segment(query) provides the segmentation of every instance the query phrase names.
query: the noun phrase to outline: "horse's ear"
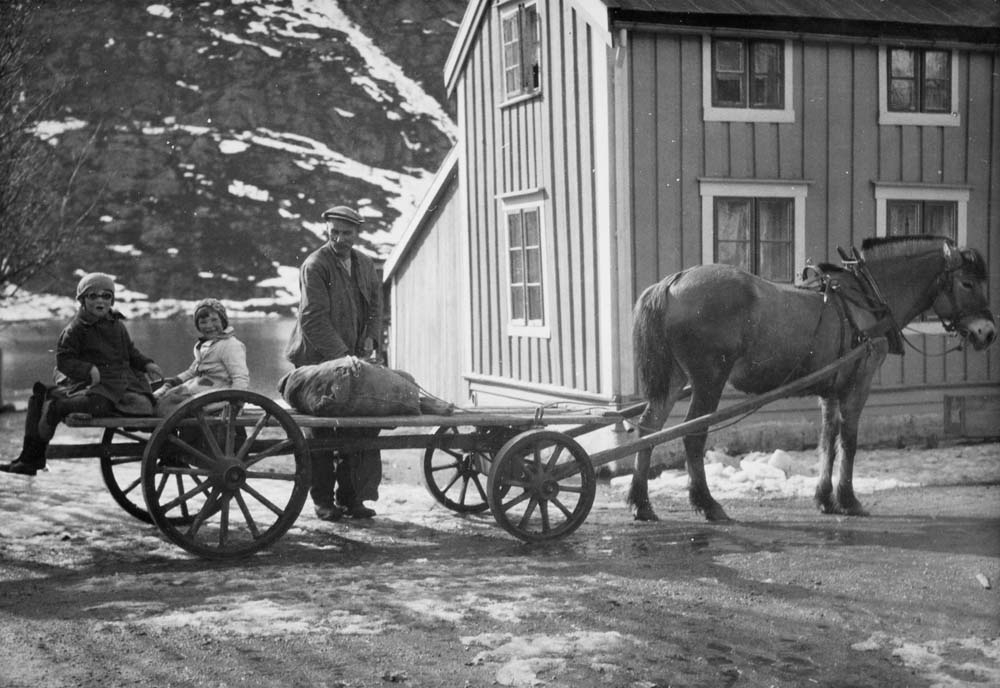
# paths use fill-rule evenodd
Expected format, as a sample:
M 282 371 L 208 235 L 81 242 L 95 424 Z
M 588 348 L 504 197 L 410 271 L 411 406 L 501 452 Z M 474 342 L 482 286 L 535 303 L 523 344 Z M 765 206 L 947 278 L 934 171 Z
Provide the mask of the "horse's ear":
M 943 250 L 946 268 L 950 270 L 960 268 L 963 264 L 964 260 L 960 250 L 954 247 L 950 241 L 945 241 L 944 243 Z

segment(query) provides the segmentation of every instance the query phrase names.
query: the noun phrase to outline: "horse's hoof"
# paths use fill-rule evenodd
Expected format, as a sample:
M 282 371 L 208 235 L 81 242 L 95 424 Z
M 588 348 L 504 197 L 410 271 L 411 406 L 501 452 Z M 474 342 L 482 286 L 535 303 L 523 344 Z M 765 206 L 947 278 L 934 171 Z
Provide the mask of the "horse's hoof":
M 841 505 L 838 511 L 840 514 L 851 516 L 866 517 L 870 515 L 868 511 L 859 503 L 855 503 L 847 506 Z
M 839 510 L 830 499 L 816 499 L 815 504 L 818 510 L 823 514 L 829 515 L 838 513 Z
M 636 507 L 634 510 L 634 520 L 639 521 L 658 521 L 659 519 L 650 505 L 646 505 L 641 507 Z
M 715 523 L 724 523 L 734 521 L 727 514 L 721 506 L 716 504 L 705 510 L 704 513 L 706 520 Z

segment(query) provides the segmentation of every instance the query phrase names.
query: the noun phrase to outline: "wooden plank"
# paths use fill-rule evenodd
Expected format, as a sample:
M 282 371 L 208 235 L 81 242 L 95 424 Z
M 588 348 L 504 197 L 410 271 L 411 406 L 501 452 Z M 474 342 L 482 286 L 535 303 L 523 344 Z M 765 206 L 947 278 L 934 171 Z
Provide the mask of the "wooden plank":
M 826 51 L 819 49 L 811 49 L 809 45 L 803 54 L 803 93 L 802 118 L 803 160 L 802 167 L 805 178 L 813 180 L 806 205 L 806 225 L 810 234 L 807 254 L 823 254 L 827 256 L 836 256 L 836 243 L 831 244 L 829 235 L 826 229 L 828 222 L 829 195 L 827 174 L 828 166 L 828 142 L 827 65 Z
M 804 87 L 805 81 L 803 56 L 804 52 L 804 45 L 797 41 L 792 45 L 793 75 L 792 98 L 796 121 L 789 123 L 779 123 L 777 127 L 778 165 L 779 163 L 778 176 L 784 179 L 803 179 L 805 174 L 803 166 L 804 116 Z M 807 255 L 811 254 L 807 246 Z
M 728 176 L 743 179 L 752 178 L 754 174 L 753 124 L 748 122 L 733 122 L 728 125 L 729 135 L 729 153 Z
M 679 73 L 681 100 L 681 121 L 677 134 L 680 144 L 680 186 L 678 200 L 680 212 L 680 223 L 678 228 L 681 250 L 675 267 L 665 265 L 664 276 L 681 269 L 703 263 L 701 229 L 701 199 L 698 178 L 705 175 L 705 157 L 701 145 L 705 138 L 705 123 L 702 116 L 702 48 L 700 36 L 680 36 L 680 56 Z
M 648 34 L 632 34 L 628 45 L 631 70 L 632 120 L 630 124 L 630 145 L 632 164 L 632 180 L 631 197 L 635 252 L 634 274 L 638 293 L 661 277 L 658 257 L 662 252 L 658 244 L 660 236 L 657 230 L 657 213 L 656 206 L 659 184 L 656 172 L 656 145 L 650 145 L 657 137 L 656 116 L 655 79 L 654 71 L 656 51 L 654 38 Z
M 859 246 L 864 238 L 876 236 L 876 210 L 872 182 L 878 178 L 878 147 L 879 143 L 878 106 L 878 80 L 870 77 L 877 73 L 877 50 L 867 46 L 854 46 L 853 51 L 852 76 L 854 136 L 852 150 L 852 188 L 850 245 Z
M 605 325 L 601 320 L 596 290 L 602 287 L 602 277 L 598 271 L 597 265 L 595 209 L 594 205 L 597 195 L 594 185 L 593 169 L 594 165 L 593 98 L 593 72 L 591 64 L 590 33 L 586 23 L 573 10 L 576 17 L 575 50 L 578 79 L 577 114 L 579 124 L 577 129 L 579 157 L 578 172 L 578 187 L 580 191 L 579 225 L 581 249 L 582 271 L 578 276 L 583 278 L 580 284 L 583 328 L 582 357 L 578 364 L 584 372 L 582 383 L 584 391 L 597 393 L 601 389 L 599 377 L 600 369 L 599 353 Z
M 827 246 L 834 250 L 836 246 L 846 246 L 852 243 L 851 223 L 853 202 L 853 182 L 851 178 L 854 154 L 857 149 L 853 136 L 853 90 L 852 50 L 850 46 L 833 44 L 827 47 L 827 66 L 828 84 L 827 89 L 828 161 L 827 170 L 828 208 L 826 220 Z

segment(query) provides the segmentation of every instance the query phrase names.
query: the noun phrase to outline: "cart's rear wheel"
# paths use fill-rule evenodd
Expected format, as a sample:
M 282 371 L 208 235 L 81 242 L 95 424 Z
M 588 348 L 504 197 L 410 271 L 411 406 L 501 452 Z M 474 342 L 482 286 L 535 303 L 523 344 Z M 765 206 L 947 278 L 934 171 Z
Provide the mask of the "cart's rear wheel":
M 153 524 L 152 518 L 145 508 L 141 498 L 141 469 L 142 455 L 145 443 L 136 443 L 134 455 L 124 456 L 112 456 L 113 441 L 119 432 L 114 428 L 106 428 L 102 436 L 100 462 L 101 474 L 107 488 L 115 502 L 131 515 L 147 523 Z
M 488 484 L 488 500 L 492 513 L 501 527 L 522 540 L 535 542 L 559 538 L 577 530 L 589 513 L 596 495 L 596 475 L 588 454 L 574 439 L 561 432 L 544 429 L 535 429 L 519 434 L 502 447 L 492 463 Z
M 447 447 L 447 441 L 452 438 L 471 438 L 479 430 L 453 426 L 442 426 L 434 434 L 441 442 L 427 448 L 424 455 L 423 468 L 426 487 L 435 499 L 450 510 L 460 513 L 478 513 L 489 509 L 486 487 L 490 467 L 495 451 L 485 446 L 476 446 L 472 449 Z
M 142 488 L 147 507 L 154 523 L 168 539 L 188 551 L 207 558 L 222 559 L 245 556 L 265 548 L 281 537 L 297 519 L 307 496 L 310 482 L 309 449 L 300 429 L 287 411 L 269 398 L 249 391 L 229 389 L 203 393 L 182 404 L 156 428 L 147 446 L 142 463 Z

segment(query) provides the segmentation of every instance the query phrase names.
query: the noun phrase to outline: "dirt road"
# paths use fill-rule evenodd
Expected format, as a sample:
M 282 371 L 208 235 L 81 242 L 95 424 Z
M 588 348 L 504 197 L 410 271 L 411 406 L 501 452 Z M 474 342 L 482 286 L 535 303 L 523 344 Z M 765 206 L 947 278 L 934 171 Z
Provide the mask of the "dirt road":
M 949 452 L 965 452 L 967 485 L 888 490 L 863 497 L 874 516 L 864 519 L 821 516 L 806 499 L 726 499 L 734 524 L 709 526 L 689 510 L 682 494 L 657 504 L 662 521 L 644 525 L 629 520 L 619 488 L 602 484 L 592 513 L 577 534 L 548 545 L 524 545 L 503 532 L 488 514 L 461 518 L 436 505 L 419 485 L 388 482 L 373 522 L 321 523 L 307 507 L 293 529 L 269 552 L 239 562 L 213 563 L 193 558 L 120 510 L 103 489 L 95 460 L 59 462 L 35 478 L 0 477 L 0 685 L 7 687 L 118 686 L 522 686 L 647 688 L 673 686 L 949 686 L 1000 685 L 1000 486 L 997 482 L 998 445 L 979 448 L 929 450 L 923 464 L 949 461 Z

